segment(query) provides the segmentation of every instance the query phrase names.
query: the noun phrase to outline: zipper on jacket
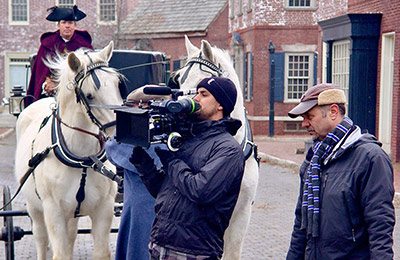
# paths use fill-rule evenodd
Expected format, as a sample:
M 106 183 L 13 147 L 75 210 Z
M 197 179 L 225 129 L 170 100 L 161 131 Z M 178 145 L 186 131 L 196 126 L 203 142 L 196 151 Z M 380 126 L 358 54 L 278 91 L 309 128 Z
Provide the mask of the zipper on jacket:
M 352 230 L 352 234 L 353 242 L 356 242 L 355 235 L 355 231 L 353 227 Z

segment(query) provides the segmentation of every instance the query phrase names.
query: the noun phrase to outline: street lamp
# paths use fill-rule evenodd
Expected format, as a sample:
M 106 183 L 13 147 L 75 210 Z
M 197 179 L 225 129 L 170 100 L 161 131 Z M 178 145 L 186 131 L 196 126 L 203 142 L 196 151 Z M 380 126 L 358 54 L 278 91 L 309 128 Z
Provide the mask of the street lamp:
M 274 136 L 274 98 L 275 78 L 275 66 L 274 55 L 276 47 L 272 42 L 272 40 L 271 39 L 268 46 L 268 50 L 270 54 L 270 74 L 269 95 L 269 101 L 270 105 L 269 120 L 269 135 L 270 137 Z

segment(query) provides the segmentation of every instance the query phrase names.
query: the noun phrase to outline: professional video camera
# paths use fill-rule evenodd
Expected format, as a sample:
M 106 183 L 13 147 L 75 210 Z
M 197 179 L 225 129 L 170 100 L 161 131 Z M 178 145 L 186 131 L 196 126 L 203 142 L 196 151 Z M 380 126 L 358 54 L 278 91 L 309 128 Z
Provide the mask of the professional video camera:
M 190 130 L 192 122 L 192 114 L 201 107 L 194 99 L 185 98 L 177 100 L 179 96 L 195 94 L 190 92 L 185 92 L 167 87 L 155 86 L 157 87 L 144 87 L 142 93 L 152 95 L 172 95 L 172 99 L 158 101 L 152 100 L 148 102 L 148 107 L 136 108 L 128 105 L 129 103 L 114 110 L 116 114 L 116 142 L 131 144 L 138 146 L 147 147 L 151 144 L 156 143 L 166 143 L 168 147 L 171 151 L 177 151 L 181 146 L 185 138 L 190 135 Z

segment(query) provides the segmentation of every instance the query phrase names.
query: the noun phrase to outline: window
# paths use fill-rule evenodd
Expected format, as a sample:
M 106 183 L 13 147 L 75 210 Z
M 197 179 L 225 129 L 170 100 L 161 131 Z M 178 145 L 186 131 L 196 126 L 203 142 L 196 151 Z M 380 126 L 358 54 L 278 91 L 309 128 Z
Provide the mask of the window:
M 8 3 L 10 3 L 10 14 L 9 12 L 10 20 L 10 24 L 13 25 L 27 25 L 29 17 L 28 16 L 28 0 L 12 0 Z
M 285 72 L 286 77 L 285 82 L 285 101 L 293 101 L 297 102 L 301 97 L 304 92 L 313 85 L 313 54 L 294 54 L 287 53 L 285 56 Z
M 350 40 L 334 42 L 332 46 L 332 83 L 337 85 L 341 87 L 344 91 L 347 98 L 348 98 L 349 86 L 349 72 L 350 50 Z M 348 99 L 346 103 L 348 105 Z
M 58 3 L 56 5 L 59 7 L 66 8 L 64 7 L 71 8 L 75 5 L 75 0 L 57 0 Z
M 248 13 L 252 12 L 252 0 L 248 0 L 247 5 L 247 11 Z
M 229 1 L 230 7 L 230 19 L 234 19 L 235 15 L 234 10 L 235 10 L 234 6 L 235 4 L 235 0 L 231 0 Z
M 306 129 L 302 127 L 302 122 L 297 122 L 288 121 L 284 122 L 284 131 L 287 132 L 305 132 L 306 130 Z
M 242 16 L 243 14 L 242 10 L 243 8 L 243 4 L 242 0 L 239 0 L 238 13 L 237 14 L 238 16 Z
M 315 0 L 285 0 L 285 8 L 290 9 L 315 9 L 316 7 Z
M 98 5 L 98 22 L 102 24 L 115 24 L 116 22 L 116 1 L 114 0 L 99 0 Z
M 243 95 L 245 100 L 247 101 L 251 101 L 252 99 L 253 85 L 253 53 L 251 52 L 246 52 L 244 58 L 244 67 L 243 74 L 244 72 L 243 79 L 243 87 L 244 91 Z
M 23 89 L 26 90 L 30 77 L 29 58 L 30 53 L 6 52 L 5 57 L 5 87 L 6 85 L 5 94 L 7 96 L 9 96 L 9 93 L 12 87 L 16 85 L 20 85 L 23 86 Z

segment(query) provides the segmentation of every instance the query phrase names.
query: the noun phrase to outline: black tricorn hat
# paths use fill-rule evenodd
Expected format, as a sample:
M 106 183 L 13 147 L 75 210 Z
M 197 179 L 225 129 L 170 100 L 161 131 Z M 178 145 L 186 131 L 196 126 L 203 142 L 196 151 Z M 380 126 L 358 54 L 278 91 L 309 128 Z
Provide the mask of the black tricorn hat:
M 46 10 L 51 12 L 46 18 L 47 20 L 52 21 L 59 21 L 63 20 L 68 21 L 78 21 L 86 17 L 86 15 L 84 12 L 80 11 L 76 5 L 75 5 L 71 8 L 67 8 L 54 6 Z

